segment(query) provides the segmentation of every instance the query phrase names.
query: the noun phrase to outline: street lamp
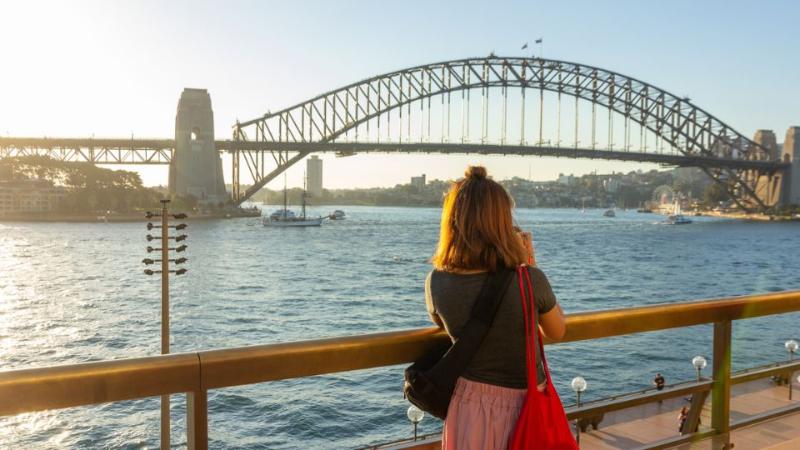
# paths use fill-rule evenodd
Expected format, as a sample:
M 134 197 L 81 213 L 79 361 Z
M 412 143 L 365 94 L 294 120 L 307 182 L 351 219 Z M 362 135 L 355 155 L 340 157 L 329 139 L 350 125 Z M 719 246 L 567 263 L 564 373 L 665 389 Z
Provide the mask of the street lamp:
M 789 354 L 789 360 L 792 361 L 794 353 L 797 352 L 798 348 L 800 345 L 796 340 L 792 339 L 785 341 L 785 347 L 787 351 Z
M 576 393 L 577 401 L 576 405 L 579 409 L 581 405 L 581 394 L 586 390 L 587 386 L 587 381 L 582 377 L 578 376 L 573 378 L 570 384 L 572 390 Z M 580 426 L 576 418 L 576 441 L 579 445 L 580 441 Z
M 171 239 L 178 243 L 187 239 L 187 234 L 169 236 L 169 230 L 173 229 L 177 231 L 187 229 L 186 223 L 170 225 L 169 219 L 184 219 L 188 217 L 184 213 L 170 214 L 168 210 L 170 200 L 162 199 L 160 212 L 147 212 L 145 216 L 147 219 L 160 218 L 160 224 L 148 223 L 146 227 L 148 231 L 159 230 L 161 236 L 148 234 L 146 238 L 148 242 L 160 242 L 161 247 L 155 248 L 151 246 L 146 247 L 147 253 L 160 252 L 160 258 L 146 258 L 141 261 L 148 267 L 160 262 L 161 270 L 156 270 L 148 268 L 144 269 L 144 273 L 149 276 L 161 274 L 161 354 L 168 354 L 170 333 L 169 328 L 169 277 L 172 273 L 177 276 L 186 274 L 188 269 L 182 268 L 170 269 L 170 262 L 176 265 L 185 264 L 189 260 L 185 257 L 175 258 L 170 258 L 170 251 L 183 252 L 187 247 L 186 243 L 175 247 L 169 247 Z M 161 434 L 160 438 L 161 448 L 170 448 L 170 395 L 161 395 Z
M 789 385 L 790 391 L 790 396 L 789 398 L 791 401 L 792 397 L 791 398 L 792 390 L 792 381 L 790 376 L 789 381 L 790 381 Z M 800 375 L 798 375 L 796 379 L 799 384 L 800 384 Z
M 407 416 L 409 420 L 413 423 L 414 427 L 414 441 L 418 440 L 417 439 L 417 431 L 418 425 L 423 419 L 425 415 L 424 411 L 413 405 L 411 405 L 407 411 Z
M 692 364 L 696 370 L 697 372 L 697 382 L 701 381 L 701 372 L 707 365 L 707 360 L 702 356 L 695 356 L 692 360 Z

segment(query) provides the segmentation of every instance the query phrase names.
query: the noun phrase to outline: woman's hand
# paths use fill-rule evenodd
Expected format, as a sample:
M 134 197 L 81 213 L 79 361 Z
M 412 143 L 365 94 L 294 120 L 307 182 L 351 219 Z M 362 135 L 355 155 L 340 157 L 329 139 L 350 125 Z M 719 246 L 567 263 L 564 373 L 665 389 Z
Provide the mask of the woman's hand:
M 530 232 L 520 231 L 519 234 L 528 253 L 529 257 L 528 264 L 532 266 L 536 266 L 535 253 L 532 243 L 532 233 Z

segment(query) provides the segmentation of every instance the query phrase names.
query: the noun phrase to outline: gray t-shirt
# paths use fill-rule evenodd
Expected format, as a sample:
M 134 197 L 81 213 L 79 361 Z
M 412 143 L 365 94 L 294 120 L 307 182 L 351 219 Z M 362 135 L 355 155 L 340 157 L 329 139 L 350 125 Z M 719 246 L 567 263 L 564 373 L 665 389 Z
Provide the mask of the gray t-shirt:
M 527 388 L 525 348 L 525 331 L 518 279 L 515 275 L 500 305 L 490 330 L 463 375 L 469 380 L 512 388 Z M 439 317 L 443 323 L 446 331 L 452 337 L 457 337 L 468 320 L 473 306 L 487 277 L 487 273 L 462 274 L 433 270 L 428 276 L 425 283 L 426 303 L 428 312 Z M 556 304 L 556 299 L 548 280 L 541 270 L 531 267 L 530 272 L 535 301 L 539 314 L 543 314 L 551 310 Z M 537 347 L 538 383 L 543 383 L 545 375 Z

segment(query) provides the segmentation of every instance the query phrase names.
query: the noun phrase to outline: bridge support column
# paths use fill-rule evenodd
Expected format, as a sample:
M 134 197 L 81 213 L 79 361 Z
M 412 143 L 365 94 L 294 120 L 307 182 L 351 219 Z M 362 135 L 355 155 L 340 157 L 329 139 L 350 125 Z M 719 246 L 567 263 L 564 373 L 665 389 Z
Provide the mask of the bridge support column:
M 793 126 L 787 130 L 781 153 L 781 159 L 785 162 L 791 162 L 791 166 L 786 172 L 785 179 L 783 184 L 786 194 L 784 197 L 784 204 L 800 205 L 800 126 Z
M 765 172 L 752 170 L 746 173 L 746 177 L 751 185 L 755 187 L 755 192 L 759 199 L 769 206 L 779 206 L 783 204 L 783 198 L 785 194 L 782 189 L 783 185 L 784 174 L 780 172 Z M 753 141 L 765 148 L 769 151 L 769 156 L 771 160 L 778 160 L 779 157 L 778 152 L 776 136 L 772 130 L 757 130 L 754 136 Z
M 178 196 L 192 196 L 202 205 L 217 205 L 227 203 L 229 198 L 225 188 L 220 157 L 215 147 L 214 138 L 214 123 L 210 97 L 206 90 L 185 88 L 178 103 L 175 126 L 175 151 L 170 166 L 169 186 L 170 194 Z

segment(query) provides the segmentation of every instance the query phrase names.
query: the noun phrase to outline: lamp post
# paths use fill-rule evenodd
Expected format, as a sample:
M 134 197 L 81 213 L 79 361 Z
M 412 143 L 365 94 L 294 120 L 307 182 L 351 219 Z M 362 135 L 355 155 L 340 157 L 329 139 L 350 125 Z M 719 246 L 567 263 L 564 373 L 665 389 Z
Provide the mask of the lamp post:
M 692 360 L 692 364 L 695 369 L 697 373 L 697 382 L 701 381 L 701 372 L 707 365 L 707 360 L 702 356 L 695 356 Z
M 586 390 L 587 386 L 586 380 L 582 377 L 578 376 L 578 377 L 573 378 L 570 384 L 571 388 L 576 394 L 577 400 L 576 404 L 579 409 L 581 405 L 581 394 Z M 576 442 L 580 445 L 580 426 L 576 418 Z
M 149 276 L 160 273 L 161 279 L 161 354 L 169 354 L 169 274 L 173 273 L 177 276 L 185 274 L 188 269 L 182 268 L 175 270 L 169 270 L 170 262 L 179 265 L 188 261 L 185 257 L 170 259 L 170 251 L 183 252 L 188 248 L 185 244 L 170 248 L 170 240 L 174 240 L 176 244 L 187 239 L 187 235 L 169 236 L 169 229 L 173 228 L 177 231 L 185 230 L 188 226 L 184 223 L 176 225 L 169 225 L 169 218 L 180 219 L 187 218 L 186 214 L 181 213 L 175 214 L 169 214 L 168 209 L 169 200 L 165 199 L 160 201 L 162 205 L 160 213 L 147 212 L 145 218 L 161 217 L 161 225 L 147 224 L 147 230 L 161 229 L 160 236 L 147 235 L 147 242 L 160 241 L 161 247 L 157 248 L 150 246 L 146 248 L 148 253 L 160 252 L 161 259 L 145 258 L 142 262 L 147 266 L 160 262 L 161 270 L 144 269 L 144 273 Z M 162 395 L 161 400 L 161 431 L 160 442 L 162 450 L 170 448 L 170 395 Z
M 417 433 L 418 425 L 423 419 L 425 415 L 424 411 L 413 405 L 408 408 L 407 412 L 407 416 L 409 420 L 413 423 L 414 429 L 414 441 L 418 440 L 417 439 Z
M 791 399 L 791 395 L 792 383 L 791 376 L 790 378 L 790 401 Z M 796 379 L 799 384 L 800 384 L 800 375 L 798 375 Z
M 789 355 L 789 361 L 792 362 L 794 353 L 798 351 L 798 346 L 800 346 L 796 340 L 790 339 L 785 342 L 785 347 Z M 793 382 L 791 373 L 788 378 L 789 390 L 789 400 L 792 400 L 793 388 Z M 800 377 L 797 378 L 800 380 Z

